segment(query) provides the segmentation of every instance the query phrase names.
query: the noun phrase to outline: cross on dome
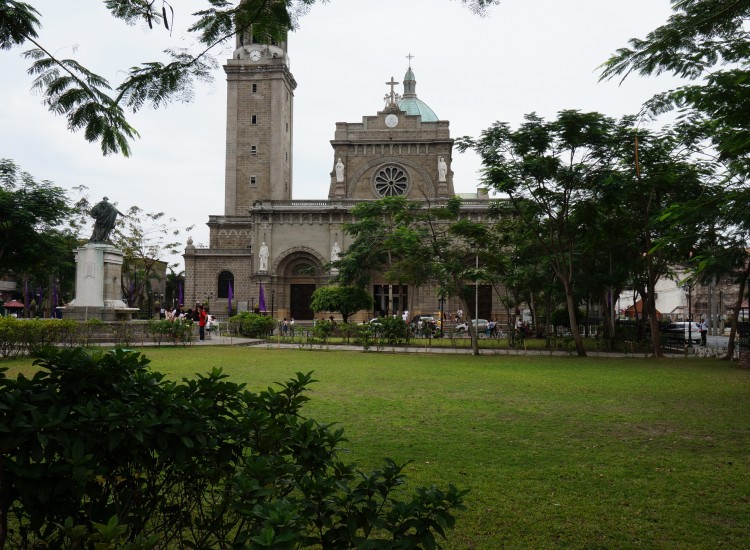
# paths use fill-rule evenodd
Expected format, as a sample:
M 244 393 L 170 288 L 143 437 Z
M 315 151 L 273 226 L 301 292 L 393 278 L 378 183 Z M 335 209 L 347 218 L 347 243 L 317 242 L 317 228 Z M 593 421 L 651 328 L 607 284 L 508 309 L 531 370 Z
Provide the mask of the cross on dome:
M 410 53 L 405 57 L 408 59 L 408 67 L 411 68 L 411 58 L 412 60 L 415 56 Z

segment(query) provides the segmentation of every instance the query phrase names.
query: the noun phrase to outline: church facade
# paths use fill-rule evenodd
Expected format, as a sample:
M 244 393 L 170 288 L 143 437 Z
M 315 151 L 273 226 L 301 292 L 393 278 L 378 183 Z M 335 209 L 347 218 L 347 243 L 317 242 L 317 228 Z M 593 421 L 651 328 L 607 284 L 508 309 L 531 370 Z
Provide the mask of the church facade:
M 224 215 L 209 215 L 209 247 L 197 248 L 190 239 L 185 250 L 185 305 L 208 302 L 214 315 L 227 311 L 228 300 L 232 297 L 234 310 L 264 310 L 278 318 L 314 319 L 309 306 L 313 290 L 329 283 L 332 274 L 325 267 L 349 245 L 342 226 L 353 218 L 350 211 L 358 202 L 399 195 L 435 203 L 454 195 L 452 164 L 453 144 L 448 121 L 442 120 L 417 96 L 415 75 L 410 65 L 403 79 L 403 95 L 397 94 L 392 76 L 384 108 L 356 123 L 336 122 L 332 145 L 329 193 L 326 200 L 294 200 L 292 164 L 295 79 L 289 69 L 286 43 L 261 44 L 249 33 L 238 38 L 233 56 L 224 67 L 228 81 Z M 361 312 L 355 321 L 386 313 L 433 313 L 439 310 L 436 288 L 429 286 L 415 288 L 375 278 L 371 283 L 375 311 Z M 477 221 L 485 219 L 489 205 L 486 195 L 463 196 L 463 215 Z M 493 308 L 493 297 L 489 288 L 480 288 L 479 317 L 498 316 L 500 308 Z M 458 300 L 445 302 L 445 311 L 456 311 Z

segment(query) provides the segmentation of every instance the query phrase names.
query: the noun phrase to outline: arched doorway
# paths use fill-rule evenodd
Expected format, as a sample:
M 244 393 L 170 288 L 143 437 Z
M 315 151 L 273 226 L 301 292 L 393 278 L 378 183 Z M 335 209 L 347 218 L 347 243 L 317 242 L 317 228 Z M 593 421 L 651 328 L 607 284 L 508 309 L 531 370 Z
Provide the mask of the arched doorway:
M 292 251 L 278 262 L 278 272 L 281 278 L 279 283 L 288 289 L 288 315 L 296 320 L 314 320 L 314 313 L 310 307 L 313 292 L 322 284 L 326 284 L 327 278 L 322 269 L 323 259 L 310 249 L 300 247 Z M 280 305 L 284 303 L 284 298 L 279 300 Z

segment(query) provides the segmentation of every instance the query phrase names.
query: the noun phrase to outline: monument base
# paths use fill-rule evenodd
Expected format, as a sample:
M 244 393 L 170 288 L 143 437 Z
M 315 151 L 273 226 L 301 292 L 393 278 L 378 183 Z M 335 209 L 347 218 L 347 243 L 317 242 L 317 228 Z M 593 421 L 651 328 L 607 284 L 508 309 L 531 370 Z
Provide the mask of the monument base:
M 62 310 L 63 318 L 78 321 L 87 321 L 93 319 L 104 321 L 128 321 L 132 320 L 132 314 L 140 310 L 133 308 L 123 307 L 119 308 L 91 306 L 67 306 L 58 309 Z
M 75 299 L 62 309 L 64 318 L 82 320 L 96 319 L 104 321 L 122 321 L 132 319 L 132 314 L 139 309 L 129 307 L 122 299 L 121 281 L 123 258 L 123 252 L 110 244 L 89 242 L 83 247 L 76 249 L 76 290 Z

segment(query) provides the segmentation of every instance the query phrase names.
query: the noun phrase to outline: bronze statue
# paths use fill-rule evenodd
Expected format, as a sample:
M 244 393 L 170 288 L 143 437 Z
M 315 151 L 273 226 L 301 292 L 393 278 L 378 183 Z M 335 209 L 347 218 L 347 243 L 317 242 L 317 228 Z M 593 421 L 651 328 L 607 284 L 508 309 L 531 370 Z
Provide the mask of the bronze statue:
M 102 201 L 95 205 L 90 212 L 91 216 L 95 219 L 95 223 L 92 235 L 88 242 L 101 243 L 109 242 L 109 235 L 115 226 L 117 215 L 125 216 L 112 205 L 108 201 L 108 197 L 104 197 Z

